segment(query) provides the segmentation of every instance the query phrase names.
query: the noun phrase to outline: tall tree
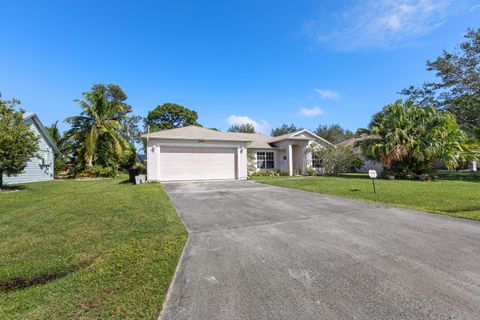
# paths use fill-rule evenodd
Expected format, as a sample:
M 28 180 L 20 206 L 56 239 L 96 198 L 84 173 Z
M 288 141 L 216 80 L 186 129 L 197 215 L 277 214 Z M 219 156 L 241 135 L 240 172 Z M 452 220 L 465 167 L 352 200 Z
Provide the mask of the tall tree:
M 301 128 L 297 128 L 293 123 L 289 125 L 285 124 L 283 124 L 279 127 L 272 129 L 271 134 L 271 136 L 275 136 L 273 137 L 280 136 L 286 134 L 295 132 L 303 129 Z
M 108 140 L 110 148 L 117 159 L 119 159 L 124 151 L 129 150 L 129 145 L 128 141 L 122 134 L 122 125 L 131 109 L 131 107 L 125 103 L 127 96 L 119 86 L 114 84 L 105 85 L 103 84 L 94 84 L 89 92 L 82 93 L 83 98 L 75 101 L 81 106 L 82 110 L 79 116 L 68 117 L 66 120 L 71 125 L 71 129 L 67 133 L 67 138 L 73 145 L 73 149 L 84 162 L 86 168 L 92 167 L 99 140 L 104 142 Z
M 478 144 L 466 132 L 459 128 L 454 116 L 446 111 L 440 111 L 433 107 L 423 107 L 415 105 L 412 101 L 404 102 L 400 100 L 384 107 L 382 111 L 374 115 L 367 129 L 362 131 L 372 137 L 359 143 L 367 157 L 381 162 L 396 175 L 405 177 L 426 173 L 430 170 L 433 160 L 441 159 L 447 168 L 455 168 L 468 161 L 477 160 Z
M 58 121 L 57 121 L 50 126 L 45 127 L 49 135 L 58 147 L 60 145 L 62 137 L 62 136 L 58 128 Z
M 24 110 L 16 111 L 15 107 L 21 102 L 15 99 L 9 100 L 2 100 L 0 94 L 0 188 L 2 187 L 4 174 L 9 176 L 21 173 L 25 168 L 29 160 L 37 154 L 39 147 L 39 137 L 31 130 L 30 125 L 23 122 Z
M 469 29 L 465 35 L 466 41 L 461 43 L 453 52 L 443 51 L 442 55 L 433 61 L 427 61 L 427 70 L 435 72 L 438 79 L 437 81 L 427 82 L 418 88 L 411 86 L 401 91 L 411 100 L 422 106 L 434 106 L 440 109 L 449 111 L 455 116 L 459 124 L 480 138 L 480 28 L 477 29 Z
M 333 124 L 331 125 L 319 125 L 315 131 L 315 134 L 334 144 L 336 144 L 354 137 L 354 133 L 347 129 L 342 128 L 339 124 Z
M 228 132 L 247 133 L 256 133 L 253 125 L 249 123 L 245 123 L 245 124 L 231 126 L 228 130 Z
M 200 126 L 197 121 L 198 119 L 198 115 L 196 111 L 187 108 L 177 104 L 173 103 L 167 103 L 157 106 L 156 108 L 148 112 L 148 114 L 145 120 L 145 124 L 150 127 L 150 131 L 154 131 L 172 129 L 192 125 Z

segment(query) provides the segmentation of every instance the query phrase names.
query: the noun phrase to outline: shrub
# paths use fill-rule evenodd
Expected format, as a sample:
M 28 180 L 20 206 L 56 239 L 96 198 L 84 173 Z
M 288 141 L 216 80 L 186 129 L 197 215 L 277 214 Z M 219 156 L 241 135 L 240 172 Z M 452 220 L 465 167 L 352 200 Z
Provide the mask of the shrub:
M 57 177 L 59 176 L 68 169 L 67 165 L 63 156 L 56 156 L 54 160 L 54 176 Z
M 110 167 L 93 166 L 93 167 L 83 170 L 79 175 L 82 177 L 114 177 L 116 176 L 116 172 L 115 168 L 111 167 Z
M 307 169 L 307 175 L 311 176 L 315 175 L 316 171 L 312 166 L 308 166 Z
M 336 175 L 340 173 L 350 172 L 354 169 L 361 168 L 363 164 L 363 160 L 359 156 L 355 154 L 352 148 L 347 146 L 330 146 L 323 148 L 314 148 L 310 150 L 321 166 L 319 173 L 329 175 Z
M 284 171 L 276 170 L 260 170 L 262 171 L 258 171 L 250 173 L 250 176 L 253 177 L 263 177 L 282 176 L 287 176 L 289 175 L 288 171 L 282 170 Z
M 132 167 L 133 169 L 137 169 L 140 175 L 141 174 L 146 174 L 147 171 L 146 166 L 145 164 L 141 162 L 139 162 L 135 163 Z

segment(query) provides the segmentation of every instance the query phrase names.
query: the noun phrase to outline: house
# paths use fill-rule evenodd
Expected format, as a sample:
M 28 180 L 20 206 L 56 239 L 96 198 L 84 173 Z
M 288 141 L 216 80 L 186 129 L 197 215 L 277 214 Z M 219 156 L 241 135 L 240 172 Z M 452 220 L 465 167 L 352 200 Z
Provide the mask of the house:
M 57 146 L 48 134 L 45 128 L 38 117 L 35 113 L 26 113 L 23 114 L 23 122 L 30 124 L 30 128 L 40 137 L 39 144 L 39 150 L 37 156 L 32 157 L 26 166 L 23 172 L 17 175 L 9 176 L 3 175 L 3 184 L 15 184 L 31 182 L 54 180 L 54 156 L 59 153 Z
M 358 146 L 358 143 L 367 139 L 369 139 L 376 136 L 361 136 L 359 137 L 355 137 L 339 143 L 338 142 L 337 146 L 348 146 L 352 148 L 356 154 L 364 159 L 364 163 L 362 168 L 356 170 L 356 172 L 361 173 L 368 173 L 369 170 L 375 170 L 378 172 L 383 172 L 385 167 L 381 162 L 372 160 L 365 159 L 360 146 Z M 477 161 L 470 161 L 470 162 L 463 164 L 463 166 L 455 170 L 477 172 Z M 435 159 L 432 164 L 435 171 L 442 170 L 448 171 L 448 170 L 442 160 L 438 159 Z
M 377 161 L 366 159 L 363 154 L 360 146 L 358 146 L 358 143 L 367 139 L 371 138 L 373 136 L 361 136 L 359 137 L 355 137 L 344 141 L 337 144 L 337 146 L 347 146 L 352 148 L 355 154 L 362 158 L 364 161 L 363 165 L 361 168 L 354 170 L 358 173 L 367 173 L 371 170 L 375 170 L 378 172 L 383 172 L 384 168 L 383 164 Z
M 195 126 L 188 126 L 180 128 L 149 133 L 141 136 L 147 140 L 147 176 L 150 181 L 197 180 L 216 179 L 246 179 L 248 163 L 247 152 L 253 152 L 257 170 L 284 170 L 291 174 L 305 174 L 308 166 L 313 166 L 312 156 L 308 150 L 309 146 L 323 147 L 332 144 L 306 129 L 280 136 L 274 137 L 258 134 L 222 132 Z

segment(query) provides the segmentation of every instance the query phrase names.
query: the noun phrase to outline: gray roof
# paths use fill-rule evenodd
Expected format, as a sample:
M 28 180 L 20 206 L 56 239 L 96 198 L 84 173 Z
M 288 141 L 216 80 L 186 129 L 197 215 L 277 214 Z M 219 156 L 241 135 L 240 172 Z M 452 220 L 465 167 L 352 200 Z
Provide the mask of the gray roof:
M 45 140 L 52 148 L 53 149 L 55 154 L 59 154 L 60 152 L 56 144 L 48 133 L 46 129 L 41 122 L 38 116 L 34 113 L 28 112 L 24 112 L 23 115 L 23 119 L 24 121 L 30 119 L 32 119 L 38 130 Z
M 192 125 L 193 126 L 189 126 L 178 128 L 158 131 L 147 134 L 142 135 L 143 138 L 157 138 L 162 139 L 185 140 L 204 140 L 225 141 L 246 142 L 250 142 L 253 140 L 241 137 L 230 134 Z
M 256 133 L 236 133 L 230 132 L 226 134 L 239 138 L 248 139 L 252 140 L 248 147 L 250 148 L 263 149 L 275 149 L 277 148 L 269 144 L 273 137 L 265 135 Z
M 305 137 L 301 136 L 297 136 L 303 133 L 306 133 L 310 135 L 316 139 L 324 142 L 333 146 L 333 144 L 321 137 L 306 129 L 301 130 L 290 133 L 274 137 L 270 140 L 270 143 L 273 143 L 285 140 L 313 140 L 310 138 Z
M 271 137 L 271 142 L 276 142 L 284 140 L 290 139 L 296 135 L 300 133 L 305 130 L 301 130 L 297 131 L 285 134 L 279 136 Z
M 361 135 L 363 136 L 354 137 L 347 140 L 341 142 L 336 145 L 339 146 L 344 146 L 351 147 L 355 152 L 360 153 L 361 151 L 361 147 L 357 144 L 360 142 L 371 139 L 377 139 L 381 137 L 374 135 Z
M 302 130 L 280 136 L 274 137 L 256 133 L 221 132 L 201 127 L 193 126 L 184 127 L 167 130 L 163 130 L 142 135 L 143 138 L 154 138 L 172 140 L 200 140 L 223 141 L 245 142 L 249 143 L 248 147 L 258 149 L 276 149 L 273 143 L 285 140 L 313 140 L 310 138 L 296 136 L 305 131 L 317 139 L 329 143 L 329 142 L 307 130 Z

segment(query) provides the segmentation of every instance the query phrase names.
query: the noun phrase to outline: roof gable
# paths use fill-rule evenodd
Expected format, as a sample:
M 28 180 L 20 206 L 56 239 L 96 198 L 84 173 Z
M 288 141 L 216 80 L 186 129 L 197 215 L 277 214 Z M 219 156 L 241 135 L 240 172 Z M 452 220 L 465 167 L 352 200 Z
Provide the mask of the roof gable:
M 40 133 L 42 137 L 47 143 L 54 151 L 55 154 L 61 153 L 60 152 L 56 144 L 50 136 L 37 115 L 35 113 L 25 112 L 23 115 L 23 121 L 25 121 L 31 119 L 33 123 L 36 127 L 38 132 Z
M 293 140 L 317 140 L 328 144 L 333 146 L 333 144 L 317 135 L 310 131 L 306 129 L 303 129 L 298 131 L 286 134 L 280 136 L 274 137 L 270 140 L 270 143 L 280 142 L 280 141 L 292 139 Z

